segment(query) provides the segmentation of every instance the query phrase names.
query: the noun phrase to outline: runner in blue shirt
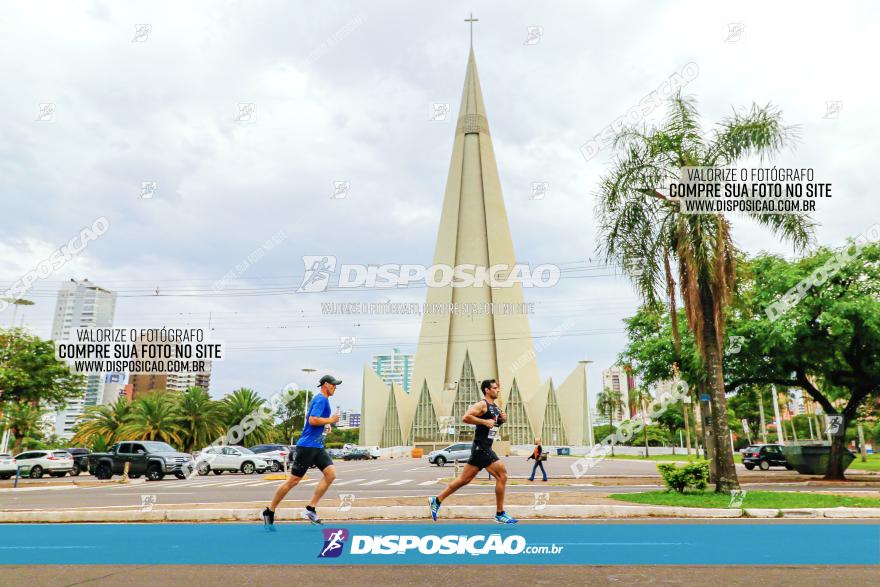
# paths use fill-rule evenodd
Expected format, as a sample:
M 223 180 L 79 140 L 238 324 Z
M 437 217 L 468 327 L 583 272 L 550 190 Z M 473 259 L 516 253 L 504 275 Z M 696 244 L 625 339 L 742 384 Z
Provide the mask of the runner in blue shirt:
M 314 524 L 322 523 L 316 512 L 316 505 L 336 478 L 335 469 L 332 459 L 324 448 L 323 439 L 325 427 L 338 423 L 339 413 L 331 415 L 329 399 L 335 392 L 336 386 L 343 382 L 330 375 L 325 375 L 319 381 L 320 392 L 311 400 L 306 416 L 303 431 L 298 440 L 290 476 L 277 490 L 270 506 L 263 511 L 262 516 L 265 524 L 270 527 L 274 524 L 275 510 L 290 490 L 298 484 L 311 466 L 315 466 L 323 473 L 323 477 L 315 487 L 311 502 L 300 515 Z

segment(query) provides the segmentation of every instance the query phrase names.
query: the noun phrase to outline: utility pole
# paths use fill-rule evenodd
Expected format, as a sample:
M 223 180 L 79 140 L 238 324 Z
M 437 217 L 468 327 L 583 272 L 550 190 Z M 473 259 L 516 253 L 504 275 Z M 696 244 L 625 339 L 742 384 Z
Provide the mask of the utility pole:
M 303 425 L 304 427 L 307 420 L 309 407 L 310 403 L 310 389 L 307 383 L 306 392 L 306 399 L 304 407 L 304 421 Z M 307 378 L 311 378 L 311 374 L 317 370 L 313 368 L 302 368 L 301 370 L 306 374 Z M 291 444 L 293 444 L 293 435 L 294 431 L 292 429 L 291 434 Z
M 781 421 L 777 394 L 775 385 L 771 385 L 773 407 L 774 409 L 775 422 L 777 431 L 777 439 L 780 444 L 784 445 L 785 443 L 784 432 Z
M 689 414 L 691 403 L 690 391 L 683 400 L 683 414 L 687 447 L 687 455 L 690 460 L 691 454 L 691 444 L 689 420 Z M 672 370 L 673 368 L 673 386 L 676 391 L 678 390 L 678 386 L 679 372 L 677 363 L 673 363 Z
M 857 429 L 859 441 L 861 460 L 863 462 L 867 462 L 867 456 L 864 436 L 863 427 L 861 421 L 857 421 Z
M 760 387 L 758 390 L 759 413 L 760 417 L 760 432 L 763 444 L 767 444 L 767 435 L 765 419 L 764 413 L 763 396 L 763 391 Z

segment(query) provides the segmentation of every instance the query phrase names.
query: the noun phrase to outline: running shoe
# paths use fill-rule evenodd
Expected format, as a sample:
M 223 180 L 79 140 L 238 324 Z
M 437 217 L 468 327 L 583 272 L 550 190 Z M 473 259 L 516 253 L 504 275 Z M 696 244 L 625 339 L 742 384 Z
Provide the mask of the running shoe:
M 274 529 L 274 517 L 275 513 L 267 507 L 262 513 L 262 518 L 267 529 Z
M 505 512 L 500 513 L 495 516 L 495 522 L 502 524 L 514 524 L 518 523 L 518 520 L 512 517 Z
M 441 502 L 435 497 L 429 497 L 429 504 L 431 512 L 432 519 L 436 522 L 437 520 L 437 515 L 441 506 Z
M 323 523 L 317 514 L 318 513 L 307 510 L 303 510 L 301 513 L 301 518 L 308 520 L 311 524 L 315 525 L 319 525 L 323 524 Z

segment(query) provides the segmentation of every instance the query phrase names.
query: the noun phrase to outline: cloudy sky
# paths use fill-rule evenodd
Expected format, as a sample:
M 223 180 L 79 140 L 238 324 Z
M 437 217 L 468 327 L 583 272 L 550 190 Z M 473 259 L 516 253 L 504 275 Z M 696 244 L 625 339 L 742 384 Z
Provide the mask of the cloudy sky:
M 335 255 L 341 263 L 431 263 L 468 49 L 467 13 L 475 13 L 475 51 L 518 260 L 583 268 L 551 289 L 526 291 L 527 301 L 536 303 L 532 331 L 545 336 L 574 316 L 574 325 L 539 354 L 540 375 L 560 382 L 582 358 L 597 362 L 589 383 L 596 393 L 600 369 L 612 364 L 624 341 L 621 322 L 638 304 L 626 280 L 598 264 L 594 210 L 597 181 L 612 159 L 610 147 L 587 161 L 578 148 L 692 61 L 700 72 L 683 90 L 697 98 L 707 128 L 737 107 L 772 102 L 783 110 L 786 122 L 800 126 L 800 144 L 774 163 L 815 169 L 817 180 L 833 183 L 833 199 L 819 202 L 817 242 L 836 247 L 880 219 L 880 205 L 868 189 L 880 146 L 874 56 L 880 54 L 876 7 L 870 4 L 650 2 L 465 3 L 341 2 L 67 2 L 5 3 L 0 26 L 0 106 L 6 114 L 0 118 L 0 285 L 4 290 L 98 217 L 106 217 L 112 227 L 78 257 L 32 288 L 28 297 L 37 303 L 17 316 L 38 335 L 49 336 L 56 290 L 63 280 L 87 278 L 119 293 L 115 325 L 129 327 L 208 327 L 228 348 L 227 359 L 215 365 L 211 392 L 217 396 L 244 385 L 268 396 L 291 381 L 306 385 L 301 368 L 333 373 L 345 380 L 337 396 L 342 407 L 359 407 L 362 368 L 372 355 L 395 347 L 414 353 L 420 321 L 404 317 L 321 317 L 321 301 L 424 301 L 424 289 L 298 294 L 304 255 Z M 751 223 L 737 221 L 733 235 L 742 250 L 793 252 Z M 274 235 L 281 241 L 254 264 L 246 260 Z M 434 103 L 453 108 L 446 121 L 430 119 Z M 544 199 L 529 198 L 535 181 L 549 185 Z M 339 338 L 355 337 L 352 353 L 338 353 Z M 332 198 L 336 182 L 351 182 L 345 198 Z M 141 197 L 145 182 L 156 182 L 151 198 Z M 11 324 L 12 309 L 0 314 L 0 324 Z M 241 115 L 241 104 L 254 105 L 251 115 Z

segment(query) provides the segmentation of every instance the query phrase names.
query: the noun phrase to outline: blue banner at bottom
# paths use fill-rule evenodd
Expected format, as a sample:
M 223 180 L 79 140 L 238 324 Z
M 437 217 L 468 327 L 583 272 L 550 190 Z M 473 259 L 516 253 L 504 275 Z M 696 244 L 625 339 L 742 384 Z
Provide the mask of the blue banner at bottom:
M 272 531 L 255 524 L 44 524 L 0 525 L 0 564 L 355 564 L 462 564 L 698 565 L 872 565 L 880 563 L 880 524 L 521 524 L 514 526 L 471 524 L 360 524 L 313 526 L 279 523 Z

